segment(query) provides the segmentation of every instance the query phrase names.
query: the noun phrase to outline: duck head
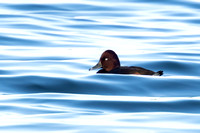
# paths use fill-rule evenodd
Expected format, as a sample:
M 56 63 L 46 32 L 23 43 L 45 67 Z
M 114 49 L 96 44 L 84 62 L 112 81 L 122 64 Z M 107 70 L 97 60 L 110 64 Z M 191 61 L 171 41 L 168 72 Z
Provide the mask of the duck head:
M 119 59 L 117 55 L 114 51 L 110 50 L 107 50 L 103 52 L 100 58 L 98 63 L 96 65 L 89 69 L 89 71 L 92 70 L 100 68 L 102 68 L 106 71 L 108 72 L 116 68 L 120 67 L 120 63 Z

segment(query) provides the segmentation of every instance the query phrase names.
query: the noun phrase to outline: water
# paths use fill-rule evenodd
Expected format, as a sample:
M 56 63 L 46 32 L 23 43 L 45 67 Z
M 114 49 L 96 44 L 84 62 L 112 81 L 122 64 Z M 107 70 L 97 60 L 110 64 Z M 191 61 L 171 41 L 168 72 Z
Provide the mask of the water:
M 93 0 L 53 1 L 37 0 L 30 2 L 25 0 L 19 1 L 0 1 L 0 101 L 0 131 L 4 133 L 16 132 L 85 133 L 127 133 L 133 132 L 140 133 L 200 133 L 200 72 L 199 68 L 200 64 L 200 2 L 197 0 L 167 0 L 163 1 L 145 0 Z M 161 77 L 129 75 L 116 75 L 96 74 L 96 71 L 88 71 L 88 69 L 96 64 L 102 52 L 108 49 L 112 49 L 118 54 L 122 65 L 131 66 L 139 66 L 156 71 L 163 70 L 165 74 Z

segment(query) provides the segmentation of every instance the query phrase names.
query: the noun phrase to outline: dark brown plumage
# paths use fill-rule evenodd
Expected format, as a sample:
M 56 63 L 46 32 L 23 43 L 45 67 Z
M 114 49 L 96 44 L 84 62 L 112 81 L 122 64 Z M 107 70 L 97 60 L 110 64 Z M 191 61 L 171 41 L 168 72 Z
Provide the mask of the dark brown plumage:
M 126 66 L 120 66 L 120 62 L 118 57 L 116 53 L 114 51 L 110 50 L 106 50 L 101 56 L 99 62 L 93 67 L 88 70 L 91 70 L 99 68 L 103 68 L 96 73 L 105 73 L 122 74 L 128 74 L 145 75 L 152 75 L 159 76 L 163 75 L 163 71 L 161 71 L 155 72 L 141 67 L 131 66 L 130 67 Z

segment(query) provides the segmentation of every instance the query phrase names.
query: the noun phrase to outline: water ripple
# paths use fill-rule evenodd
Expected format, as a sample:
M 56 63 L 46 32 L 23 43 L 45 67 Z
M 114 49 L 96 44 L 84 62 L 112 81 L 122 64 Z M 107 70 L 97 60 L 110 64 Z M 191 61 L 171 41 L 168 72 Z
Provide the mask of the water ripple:
M 0 16 L 1 21 L 0 26 L 0 97 L 1 119 L 6 121 L 0 122 L 0 132 L 7 132 L 17 131 L 24 132 L 80 132 L 133 132 L 184 133 L 199 133 L 199 116 L 200 95 L 199 91 L 200 81 L 200 73 L 199 69 L 200 61 L 199 32 L 200 30 L 199 25 L 200 21 L 199 16 L 200 2 L 193 0 L 170 0 L 166 1 L 144 0 L 97 0 L 53 1 L 37 0 L 30 2 L 23 0 L 17 2 L 13 0 L 5 1 L 1 1 Z M 88 71 L 88 69 L 97 63 L 101 54 L 107 49 L 113 49 L 118 55 L 123 66 L 140 66 L 155 71 L 164 70 L 164 75 L 160 77 L 153 76 L 100 74 L 96 74 L 96 71 Z

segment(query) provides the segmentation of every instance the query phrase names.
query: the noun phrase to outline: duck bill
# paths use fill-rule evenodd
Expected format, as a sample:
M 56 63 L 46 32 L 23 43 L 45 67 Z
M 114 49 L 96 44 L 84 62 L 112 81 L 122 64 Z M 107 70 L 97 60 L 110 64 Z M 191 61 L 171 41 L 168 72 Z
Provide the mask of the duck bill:
M 102 66 L 101 62 L 99 61 L 96 65 L 89 69 L 89 71 L 96 69 L 103 67 Z

